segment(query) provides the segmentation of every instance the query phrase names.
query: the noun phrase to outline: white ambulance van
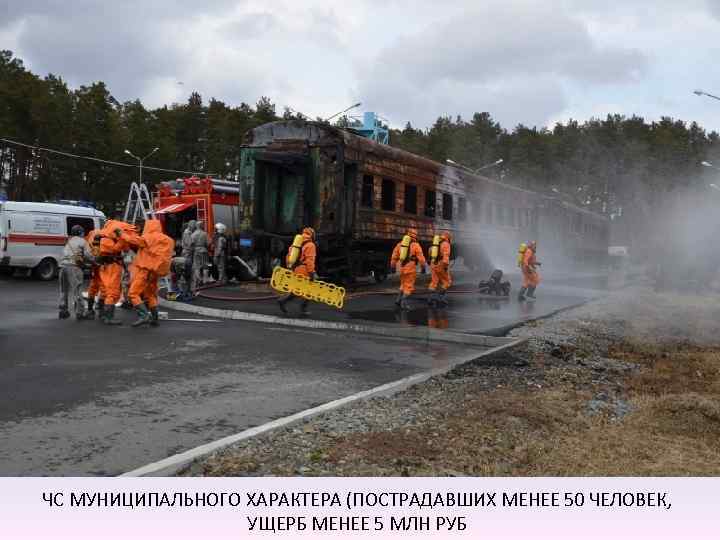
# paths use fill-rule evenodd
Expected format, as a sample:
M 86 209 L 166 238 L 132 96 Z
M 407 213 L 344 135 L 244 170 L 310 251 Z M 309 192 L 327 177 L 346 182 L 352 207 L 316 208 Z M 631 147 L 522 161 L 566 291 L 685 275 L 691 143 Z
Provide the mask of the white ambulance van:
M 47 203 L 5 201 L 0 203 L 0 268 L 5 269 L 23 268 L 32 270 L 35 277 L 42 280 L 52 280 L 57 276 L 62 250 L 73 225 L 81 225 L 87 233 L 94 228 L 101 228 L 106 220 L 104 214 L 96 209 L 71 205 Z

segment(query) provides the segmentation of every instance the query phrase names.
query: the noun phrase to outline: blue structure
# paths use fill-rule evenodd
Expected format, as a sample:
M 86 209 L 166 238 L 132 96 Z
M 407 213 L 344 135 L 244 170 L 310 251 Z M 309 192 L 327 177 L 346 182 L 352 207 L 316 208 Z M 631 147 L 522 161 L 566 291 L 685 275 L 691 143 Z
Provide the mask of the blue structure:
M 363 136 L 380 143 L 384 144 L 388 144 L 389 140 L 389 132 L 387 128 L 384 128 L 375 112 L 365 112 L 363 115 L 363 123 L 362 127 L 353 127 L 353 130 Z

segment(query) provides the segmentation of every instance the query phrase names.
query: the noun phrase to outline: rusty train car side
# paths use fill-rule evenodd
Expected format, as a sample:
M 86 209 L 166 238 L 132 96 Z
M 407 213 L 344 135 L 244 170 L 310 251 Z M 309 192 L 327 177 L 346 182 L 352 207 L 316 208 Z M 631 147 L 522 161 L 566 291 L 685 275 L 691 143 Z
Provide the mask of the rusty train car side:
M 395 244 L 409 227 L 417 228 L 421 242 L 427 245 L 435 231 L 448 230 L 453 233 L 456 253 L 470 266 L 486 270 L 513 259 L 515 245 L 533 237 L 569 257 L 599 256 L 607 251 L 607 220 L 601 216 L 534 192 L 513 187 L 376 142 L 348 131 L 313 122 L 290 120 L 265 124 L 248 132 L 241 153 L 240 185 L 241 255 L 258 266 L 259 273 L 267 275 L 282 256 L 289 240 L 304 225 L 314 226 L 319 237 L 321 274 L 337 280 L 348 280 L 372 272 L 379 281 L 387 274 L 389 254 Z

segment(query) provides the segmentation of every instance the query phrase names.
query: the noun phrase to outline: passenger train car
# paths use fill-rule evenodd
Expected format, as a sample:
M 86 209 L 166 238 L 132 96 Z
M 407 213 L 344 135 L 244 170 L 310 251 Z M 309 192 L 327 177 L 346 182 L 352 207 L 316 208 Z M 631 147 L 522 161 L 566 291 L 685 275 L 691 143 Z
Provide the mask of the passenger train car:
M 318 234 L 320 275 L 338 281 L 351 282 L 355 277 L 372 273 L 379 282 L 388 274 L 391 250 L 409 228 L 416 228 L 426 249 L 435 231 L 448 230 L 453 234 L 454 257 L 462 257 L 466 266 L 486 272 L 498 267 L 508 271 L 513 266 L 518 243 L 537 238 L 545 270 L 555 261 L 557 267 L 582 261 L 600 262 L 608 255 L 608 219 L 557 198 L 514 187 L 371 140 L 349 130 L 301 120 L 290 120 L 269 123 L 248 131 L 241 151 L 239 184 L 238 241 L 243 259 L 257 268 L 260 275 L 267 275 L 283 256 L 292 237 L 305 225 L 313 226 Z

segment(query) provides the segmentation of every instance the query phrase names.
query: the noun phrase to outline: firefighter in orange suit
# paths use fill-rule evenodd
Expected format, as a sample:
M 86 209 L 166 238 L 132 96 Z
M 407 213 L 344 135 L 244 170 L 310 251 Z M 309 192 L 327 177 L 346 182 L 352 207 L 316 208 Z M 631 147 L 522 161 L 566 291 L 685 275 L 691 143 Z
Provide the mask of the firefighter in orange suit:
M 303 276 L 312 280 L 317 279 L 316 268 L 317 247 L 315 243 L 315 231 L 312 227 L 307 227 L 302 230 L 301 238 L 297 238 L 289 248 L 286 258 L 286 267 L 292 270 L 296 274 Z M 295 297 L 291 292 L 277 299 L 280 308 L 283 313 L 287 314 L 286 304 L 292 301 Z M 309 315 L 308 306 L 309 300 L 303 298 L 301 306 L 301 314 L 305 316 Z
M 101 317 L 102 322 L 109 325 L 118 325 L 123 323 L 114 319 L 115 305 L 121 297 L 121 282 L 123 270 L 123 252 L 130 248 L 126 241 L 117 237 L 115 230 L 120 229 L 130 235 L 135 234 L 134 226 L 119 220 L 112 219 L 107 221 L 101 232 L 100 249 L 100 271 L 101 289 L 105 294 L 103 310 Z
M 97 304 L 97 311 L 100 317 L 102 317 L 104 308 L 104 293 L 100 276 L 100 270 L 101 266 L 94 262 L 91 267 L 91 276 L 87 291 L 87 318 L 91 319 L 95 319 L 95 300 L 98 295 Z M 96 261 L 100 255 L 100 251 L 101 229 L 92 229 L 85 238 Z
M 535 299 L 535 290 L 539 283 L 540 279 L 537 269 L 541 264 L 536 258 L 537 246 L 536 240 L 528 243 L 527 248 L 523 256 L 522 272 L 523 276 L 522 288 L 519 292 L 518 300 L 522 302 L 526 300 L 525 294 L 527 293 L 527 297 L 531 299 Z
M 142 236 L 130 235 L 120 229 L 115 230 L 116 235 L 138 251 L 133 261 L 132 279 L 129 288 L 128 297 L 139 318 L 132 324 L 133 328 L 145 324 L 158 326 L 158 280 L 169 273 L 175 246 L 175 241 L 163 233 L 160 221 L 153 219 L 145 221 Z
M 416 268 L 419 263 L 424 274 L 425 272 L 427 263 L 420 245 L 417 240 L 417 231 L 414 229 L 409 229 L 404 237 L 395 247 L 392 253 L 390 264 L 392 273 L 399 267 L 400 279 L 400 290 L 395 303 L 403 310 L 409 309 L 407 299 L 414 292 L 417 273 Z
M 429 288 L 432 292 L 428 302 L 432 306 L 447 306 L 446 292 L 453 282 L 449 270 L 449 266 L 451 251 L 451 236 L 449 232 L 443 232 L 433 239 L 433 244 L 430 249 L 429 256 L 431 272 L 431 280 Z

